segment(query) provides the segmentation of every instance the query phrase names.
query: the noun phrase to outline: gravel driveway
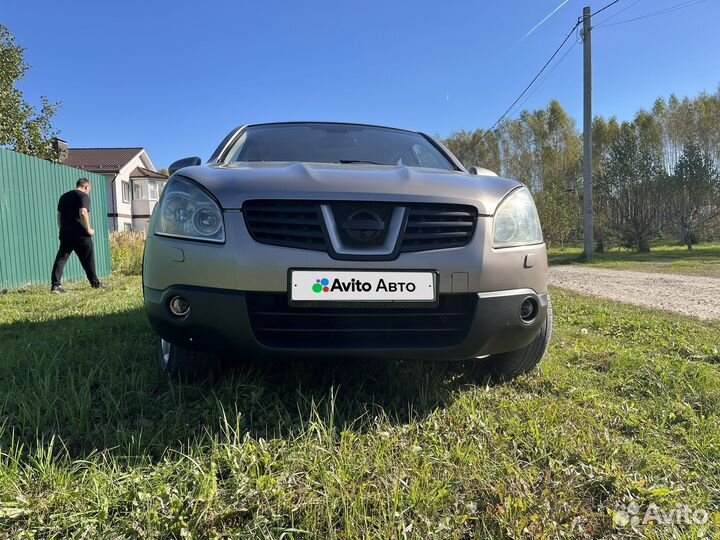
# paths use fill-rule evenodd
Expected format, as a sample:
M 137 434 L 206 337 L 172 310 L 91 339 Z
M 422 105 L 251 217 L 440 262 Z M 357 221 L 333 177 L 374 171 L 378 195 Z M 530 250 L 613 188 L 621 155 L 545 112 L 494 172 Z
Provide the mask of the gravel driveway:
M 720 279 L 707 277 L 653 273 L 595 268 L 572 265 L 551 266 L 549 273 L 549 279 L 551 285 L 571 290 L 583 294 L 605 298 L 621 302 L 659 309 L 697 317 L 703 319 L 720 319 Z

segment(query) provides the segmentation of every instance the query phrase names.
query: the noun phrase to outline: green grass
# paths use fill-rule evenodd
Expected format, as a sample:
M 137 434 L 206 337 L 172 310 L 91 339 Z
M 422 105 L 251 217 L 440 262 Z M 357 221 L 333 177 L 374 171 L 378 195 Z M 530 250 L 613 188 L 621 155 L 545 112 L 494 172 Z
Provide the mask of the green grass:
M 134 275 L 141 275 L 142 271 L 142 263 L 145 239 L 145 233 L 140 231 L 124 231 L 120 232 L 111 232 L 109 238 L 113 274 L 127 276 Z
M 706 276 L 720 278 L 720 243 L 694 245 L 692 252 L 683 246 L 672 246 L 666 245 L 654 246 L 649 253 L 642 253 L 620 248 L 616 248 L 602 254 L 596 254 L 588 260 L 583 259 L 583 251 L 581 247 L 569 247 L 562 250 L 556 247 L 549 249 L 548 256 L 550 264 L 583 264 L 596 267 L 655 272 Z
M 0 295 L 0 538 L 136 538 L 417 539 L 635 537 L 631 529 L 613 526 L 613 510 L 630 501 L 673 509 L 677 502 L 714 512 L 720 509 L 720 325 L 585 298 L 555 290 L 556 333 L 548 356 L 538 371 L 509 385 L 477 386 L 458 365 L 405 362 L 273 362 L 241 367 L 213 385 L 172 385 L 154 366 L 153 336 L 143 315 L 139 277 L 113 279 L 110 290 L 94 291 L 75 284 L 69 296 L 55 296 L 40 288 Z M 644 528 L 648 538 L 700 538 L 697 526 Z

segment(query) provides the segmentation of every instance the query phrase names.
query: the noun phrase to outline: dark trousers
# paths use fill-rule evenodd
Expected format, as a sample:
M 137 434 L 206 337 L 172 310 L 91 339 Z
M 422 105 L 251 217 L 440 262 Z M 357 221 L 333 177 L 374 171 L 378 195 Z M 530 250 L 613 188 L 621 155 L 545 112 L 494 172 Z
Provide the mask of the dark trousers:
M 85 272 L 88 280 L 93 287 L 97 287 L 100 282 L 96 274 L 93 243 L 91 237 L 79 237 L 75 238 L 60 238 L 60 247 L 56 256 L 52 271 L 52 286 L 60 286 L 65 265 L 73 250 L 78 257 Z

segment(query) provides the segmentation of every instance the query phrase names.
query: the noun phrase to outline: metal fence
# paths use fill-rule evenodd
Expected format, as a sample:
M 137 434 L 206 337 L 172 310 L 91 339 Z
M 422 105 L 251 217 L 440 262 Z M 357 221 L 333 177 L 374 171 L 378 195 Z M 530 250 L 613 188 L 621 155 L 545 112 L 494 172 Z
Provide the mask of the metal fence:
M 49 288 L 52 265 L 58 248 L 57 203 L 61 194 L 75 188 L 76 180 L 84 176 L 92 182 L 91 201 L 91 222 L 95 232 L 94 240 L 97 271 L 99 278 L 107 277 L 111 272 L 111 263 L 107 217 L 107 204 L 105 180 L 103 176 L 38 159 L 0 148 L 0 289 L 16 288 L 30 284 L 46 284 Z M 65 267 L 64 281 L 85 280 L 85 275 L 75 254 Z

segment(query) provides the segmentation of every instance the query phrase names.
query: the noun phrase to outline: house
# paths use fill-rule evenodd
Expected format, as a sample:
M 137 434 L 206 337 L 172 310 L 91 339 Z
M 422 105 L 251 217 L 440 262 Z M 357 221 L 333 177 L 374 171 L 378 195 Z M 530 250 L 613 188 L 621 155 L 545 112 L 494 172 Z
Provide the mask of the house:
M 157 172 L 145 149 L 140 147 L 133 148 L 69 148 L 61 164 L 100 174 L 104 177 L 106 182 L 108 227 L 110 231 L 147 230 L 151 213 L 168 179 L 167 175 Z

